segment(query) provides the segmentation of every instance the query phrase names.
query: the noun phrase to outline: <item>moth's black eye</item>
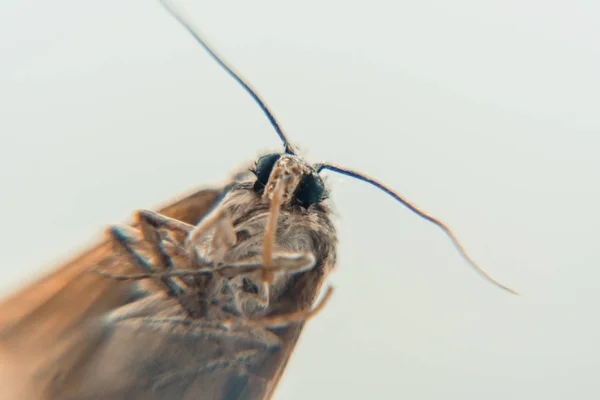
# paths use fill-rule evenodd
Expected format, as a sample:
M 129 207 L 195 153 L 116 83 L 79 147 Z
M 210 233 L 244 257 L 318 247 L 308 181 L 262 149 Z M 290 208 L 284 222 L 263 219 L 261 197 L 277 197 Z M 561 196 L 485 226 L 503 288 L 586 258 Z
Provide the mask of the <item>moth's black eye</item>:
M 312 173 L 304 176 L 296 192 L 296 200 L 301 206 L 306 207 L 318 203 L 326 198 L 325 186 L 320 176 L 316 173 Z
M 268 182 L 270 175 L 275 164 L 281 156 L 281 154 L 273 153 L 275 154 L 269 154 L 262 157 L 256 162 L 256 167 L 252 172 L 256 175 L 257 179 L 254 188 L 256 192 L 261 192 L 264 188 Z
M 257 161 L 256 166 L 255 173 L 258 179 L 263 185 L 267 184 L 271 173 L 274 166 L 281 156 L 281 154 L 273 153 L 275 154 L 269 154 L 262 157 Z

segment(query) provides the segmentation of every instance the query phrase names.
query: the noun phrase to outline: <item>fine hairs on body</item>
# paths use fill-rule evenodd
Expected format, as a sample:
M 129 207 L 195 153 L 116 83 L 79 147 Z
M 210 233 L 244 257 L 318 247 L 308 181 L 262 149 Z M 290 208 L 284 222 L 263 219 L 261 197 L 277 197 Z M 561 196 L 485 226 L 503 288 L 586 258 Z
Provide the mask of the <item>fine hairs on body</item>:
M 311 164 L 300 157 L 272 112 L 255 90 L 218 55 L 171 4 L 163 2 L 168 11 L 185 27 L 212 58 L 244 88 L 264 112 L 284 145 L 283 151 L 262 155 L 250 169 L 236 175 L 222 187 L 202 188 L 155 211 L 139 210 L 134 223 L 109 227 L 106 240 L 0 302 L 0 360 L 12 366 L 0 378 L 4 393 L 15 399 L 103 399 L 108 398 L 246 400 L 271 399 L 306 322 L 323 308 L 333 291 L 330 287 L 317 303 L 324 282 L 336 263 L 337 238 L 328 201 L 328 191 L 320 173 L 328 170 L 356 178 L 383 191 L 421 217 L 444 230 L 466 261 L 488 280 L 511 293 L 516 293 L 491 278 L 469 256 L 447 225 L 423 211 L 380 182 L 364 174 L 330 163 Z

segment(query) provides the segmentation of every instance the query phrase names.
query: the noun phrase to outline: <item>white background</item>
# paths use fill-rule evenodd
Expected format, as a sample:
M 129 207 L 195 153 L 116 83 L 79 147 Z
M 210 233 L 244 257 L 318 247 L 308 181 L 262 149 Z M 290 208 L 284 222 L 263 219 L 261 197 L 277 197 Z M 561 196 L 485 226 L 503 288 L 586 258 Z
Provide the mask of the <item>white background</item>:
M 600 395 L 600 299 L 599 210 L 600 48 L 599 1 L 373 1 L 309 0 L 291 3 L 272 0 L 210 1 L 183 2 L 189 17 L 268 100 L 290 135 L 312 161 L 332 161 L 376 176 L 428 211 L 449 223 L 475 258 L 498 279 L 524 294 L 517 298 L 489 284 L 469 268 L 442 233 L 378 191 L 362 183 L 328 173 L 340 231 L 339 266 L 332 280 L 338 291 L 325 311 L 309 324 L 275 398 L 282 399 L 449 399 L 597 399 Z M 99 236 L 106 225 L 127 219 L 136 208 L 150 208 L 194 187 L 217 183 L 264 150 L 280 148 L 280 142 L 259 109 L 156 1 L 3 0 L 0 9 L 0 292 L 7 294 Z

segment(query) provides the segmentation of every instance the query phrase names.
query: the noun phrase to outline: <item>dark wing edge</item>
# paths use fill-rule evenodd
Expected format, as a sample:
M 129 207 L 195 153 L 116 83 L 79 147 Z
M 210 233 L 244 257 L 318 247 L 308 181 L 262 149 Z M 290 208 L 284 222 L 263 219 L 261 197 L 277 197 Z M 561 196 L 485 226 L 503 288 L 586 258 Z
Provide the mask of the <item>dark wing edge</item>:
M 264 368 L 271 371 L 271 377 L 263 400 L 272 399 L 281 381 L 306 325 L 308 321 L 303 323 L 292 325 L 284 328 L 280 330 L 279 335 L 283 344 L 282 348 L 270 363 L 269 368 Z M 320 268 L 314 269 L 298 277 L 298 278 L 289 289 L 289 293 L 293 293 L 300 298 L 304 299 L 302 306 L 308 307 L 315 303 L 328 275 L 333 266 L 328 264 Z
M 102 330 L 81 329 L 96 317 L 125 303 L 132 295 L 132 285 L 117 282 L 88 271 L 89 267 L 95 266 L 111 268 L 114 254 L 110 243 L 103 241 L 8 297 L 0 302 L 0 399 L 41 399 L 40 387 L 48 384 L 37 376 L 44 367 L 52 363 L 52 369 L 62 370 L 74 367 L 79 359 L 86 357 L 102 335 Z M 162 214 L 194 225 L 218 203 L 225 189 L 221 188 L 207 188 L 193 192 L 157 210 Z

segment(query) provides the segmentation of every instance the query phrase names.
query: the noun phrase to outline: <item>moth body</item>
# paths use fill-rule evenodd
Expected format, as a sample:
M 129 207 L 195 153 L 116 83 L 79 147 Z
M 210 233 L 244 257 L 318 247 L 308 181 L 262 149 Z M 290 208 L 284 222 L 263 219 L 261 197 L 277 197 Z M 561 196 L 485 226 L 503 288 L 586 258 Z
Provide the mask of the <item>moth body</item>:
M 259 158 L 255 172 L 232 184 L 199 216 L 178 212 L 190 207 L 186 199 L 160 212 L 139 211 L 135 226 L 113 226 L 108 233 L 113 246 L 77 265 L 86 280 L 111 284 L 106 297 L 118 292 L 119 302 L 94 313 L 73 307 L 78 301 L 68 293 L 80 293 L 79 281 L 73 280 L 55 295 L 75 304 L 61 310 L 64 314 L 82 312 L 81 320 L 66 320 L 67 326 L 56 326 L 40 339 L 35 332 L 41 315 L 51 327 L 53 309 L 35 308 L 24 313 L 19 320 L 0 327 L 2 343 L 15 343 L 14 359 L 27 359 L 26 348 L 33 337 L 37 338 L 35 363 L 25 362 L 20 378 L 26 393 L 15 398 L 66 399 L 97 399 L 111 397 L 161 399 L 193 397 L 201 391 L 206 399 L 221 399 L 233 385 L 241 392 L 231 398 L 268 399 L 272 393 L 325 278 L 335 263 L 336 235 L 324 197 L 322 180 L 314 184 L 315 171 L 299 158 L 275 153 Z M 198 203 L 197 194 L 188 197 Z M 271 272 L 271 278 L 264 274 L 265 268 Z M 28 304 L 24 296 L 21 304 Z

